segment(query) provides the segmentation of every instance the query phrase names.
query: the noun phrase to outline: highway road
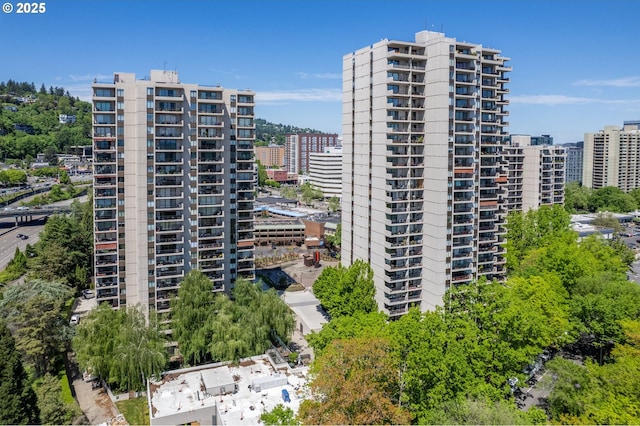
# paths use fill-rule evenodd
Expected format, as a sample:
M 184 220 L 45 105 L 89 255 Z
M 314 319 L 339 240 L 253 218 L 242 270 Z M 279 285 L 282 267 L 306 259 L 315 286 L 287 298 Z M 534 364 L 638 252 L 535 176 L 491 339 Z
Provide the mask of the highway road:
M 23 253 L 27 244 L 35 244 L 39 238 L 39 234 L 43 228 L 45 223 L 44 216 L 39 217 L 34 217 L 33 221 L 21 224 L 19 227 L 15 227 L 15 223 L 11 217 L 0 221 L 0 270 L 5 268 L 14 255 L 17 246 Z M 22 239 L 17 237 L 18 234 L 28 235 L 28 239 Z
M 13 217 L 4 218 L 0 218 L 0 271 L 5 268 L 14 255 L 17 246 L 24 252 L 27 244 L 34 245 L 39 239 L 39 235 L 45 224 L 45 217 L 37 215 L 37 210 L 33 210 L 33 220 L 30 222 L 23 222 L 16 228 Z M 69 206 L 73 200 L 66 200 L 56 203 L 54 203 L 50 206 Z M 24 240 L 16 236 L 20 233 L 29 237 Z M 86 202 L 88 198 L 87 196 L 77 198 L 81 202 Z

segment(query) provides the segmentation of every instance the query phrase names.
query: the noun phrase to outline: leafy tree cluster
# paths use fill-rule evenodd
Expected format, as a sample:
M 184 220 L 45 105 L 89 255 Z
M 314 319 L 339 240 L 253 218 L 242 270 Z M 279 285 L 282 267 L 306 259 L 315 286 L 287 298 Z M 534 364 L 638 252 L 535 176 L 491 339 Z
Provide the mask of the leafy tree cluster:
M 570 182 L 565 187 L 565 208 L 569 213 L 584 212 L 590 212 L 594 213 L 599 212 L 627 213 L 635 210 L 640 207 L 640 188 L 627 193 L 616 187 L 606 187 L 595 190 L 591 188 L 581 186 L 578 182 Z
M 21 352 L 23 358 L 34 370 L 36 376 L 40 377 L 47 373 L 56 373 L 56 364 L 61 358 L 61 354 L 69 340 L 70 336 L 64 307 L 66 300 L 74 293 L 69 287 L 59 282 L 34 279 L 21 282 L 8 287 L 3 292 L 3 297 L 0 301 L 0 315 L 5 319 L 15 338 L 17 350 Z
M 326 133 L 318 130 L 307 128 L 302 128 L 290 125 L 272 123 L 260 118 L 255 119 L 256 135 L 256 141 L 263 141 L 269 143 L 273 140 L 280 145 L 284 144 L 286 135 L 291 134 L 314 133 Z
M 27 181 L 27 175 L 24 171 L 17 169 L 8 169 L 4 170 L 0 170 L 0 183 L 7 186 L 15 186 L 25 184 Z
M 69 215 L 55 215 L 48 220 L 40 236 L 39 240 L 28 254 L 28 275 L 48 280 L 58 280 L 80 290 L 86 286 L 86 278 L 92 274 L 93 225 L 92 202 L 84 203 L 73 202 L 73 212 Z
M 225 294 L 213 293 L 213 284 L 209 278 L 200 271 L 191 270 L 180 285 L 177 296 L 171 300 L 173 338 L 177 341 L 180 352 L 187 364 L 193 365 L 209 361 L 229 361 L 264 353 L 270 346 L 271 341 L 277 336 L 287 342 L 292 334 L 295 323 L 294 315 L 273 289 L 264 292 L 258 284 L 254 284 L 244 280 L 238 280 L 233 291 L 233 301 Z
M 369 264 L 357 259 L 350 267 L 339 266 L 324 268 L 322 272 L 313 285 L 313 292 L 322 305 L 333 318 L 341 316 L 350 316 L 360 312 L 365 313 L 376 312 L 378 308 L 375 298 L 375 288 L 373 282 L 373 272 Z
M 161 374 L 167 362 L 167 352 L 164 344 L 166 340 L 164 335 L 153 323 L 147 324 L 141 307 L 128 307 L 115 310 L 108 304 L 104 303 L 89 313 L 77 327 L 72 343 L 73 349 L 76 353 L 79 366 L 111 384 L 114 388 L 124 390 L 143 390 L 146 385 L 146 379 Z
M 14 95 L 24 95 L 29 94 L 35 96 L 35 101 L 30 103 L 20 103 L 16 101 L 17 111 L 1 108 L 0 113 L 0 159 L 23 159 L 30 163 L 40 153 L 44 153 L 48 151 L 52 154 L 66 152 L 67 147 L 75 145 L 86 145 L 91 143 L 90 134 L 92 125 L 91 110 L 91 104 L 70 96 L 63 88 L 55 87 L 50 87 L 48 91 L 43 86 L 37 93 L 34 89 L 33 84 L 21 83 L 16 83 L 11 80 L 6 83 L 0 83 L 0 96 L 4 97 L 5 101 L 15 101 Z M 59 114 L 76 115 L 76 123 L 63 124 L 59 122 Z M 14 129 L 16 124 L 24 124 L 32 126 L 35 134 L 28 134 Z
M 336 316 L 319 332 L 308 337 L 317 354 L 311 385 L 315 398 L 301 406 L 300 419 L 303 423 L 340 423 L 355 421 L 375 423 L 398 422 L 398 415 L 408 415 L 411 421 L 422 424 L 544 424 L 550 414 L 554 422 L 566 424 L 636 424 L 640 419 L 635 408 L 621 414 L 629 403 L 636 408 L 640 386 L 637 351 L 638 325 L 629 328 L 629 322 L 640 318 L 640 287 L 626 280 L 627 263 L 617 248 L 601 238 L 593 237 L 577 242 L 577 236 L 568 229 L 568 214 L 561 209 L 546 208 L 511 221 L 507 240 L 523 240 L 515 249 L 511 273 L 506 283 L 482 282 L 452 288 L 445 296 L 445 307 L 422 313 L 415 309 L 392 323 L 382 314 L 371 312 Z M 577 349 L 588 358 L 587 366 L 568 371 L 557 368 L 557 387 L 549 397 L 552 406 L 548 414 L 540 409 L 518 410 L 506 380 L 516 376 L 522 383 L 527 379 L 522 370 L 547 348 L 569 351 Z M 372 361 L 375 355 L 378 369 L 388 368 L 383 384 L 374 373 L 370 378 L 350 373 L 353 369 Z M 384 389 L 385 400 L 371 401 L 358 389 Z M 394 409 L 379 409 L 388 401 Z M 335 374 L 334 366 L 341 366 L 342 375 Z M 385 349 L 378 352 L 372 342 Z M 364 349 L 360 340 L 369 344 Z M 353 417 L 368 414 L 373 417 Z
M 36 395 L 32 388 L 27 374 L 21 360 L 22 355 L 15 347 L 15 341 L 5 322 L 0 319 L 0 424 L 39 424 L 39 414 Z
M 4 270 L 0 272 L 0 289 L 9 282 L 17 279 L 21 276 L 26 273 L 27 269 L 27 258 L 25 254 L 24 254 L 17 246 L 13 258 L 9 262 L 7 266 Z M 29 250 L 30 246 L 26 249 Z
M 551 373 L 548 380 L 555 388 L 549 397 L 549 406 L 552 419 L 557 424 L 638 424 L 640 417 L 640 356 L 640 321 L 625 320 L 621 322 L 624 332 L 625 338 L 623 343 L 613 348 L 610 361 L 601 365 L 590 359 L 586 360 L 585 365 L 580 365 L 568 360 L 557 358 L 548 363 L 547 368 Z

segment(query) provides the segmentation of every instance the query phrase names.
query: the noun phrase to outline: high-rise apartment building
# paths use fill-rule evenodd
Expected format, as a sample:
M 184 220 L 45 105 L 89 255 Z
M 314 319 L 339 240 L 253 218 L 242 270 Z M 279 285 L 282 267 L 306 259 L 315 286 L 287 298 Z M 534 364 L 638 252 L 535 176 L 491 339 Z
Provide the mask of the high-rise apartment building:
M 566 183 L 573 182 L 577 182 L 582 183 L 583 175 L 583 141 L 571 144 L 564 144 L 566 155 L 566 162 L 565 181 Z
M 584 141 L 583 162 L 583 175 L 582 182 L 584 186 L 597 189 L 609 186 L 616 187 L 626 192 L 640 187 L 640 126 L 636 124 L 628 124 L 620 128 L 616 126 L 605 126 L 603 130 L 596 133 L 586 133 Z
M 285 140 L 285 163 L 288 172 L 294 174 L 304 174 L 308 173 L 309 167 L 309 154 L 315 152 L 323 152 L 325 148 L 339 145 L 338 134 L 288 134 Z
M 564 147 L 552 145 L 532 145 L 533 137 L 526 135 L 511 135 L 509 145 L 504 149 L 509 171 L 507 197 L 507 210 L 512 211 L 527 211 L 531 209 L 536 209 L 544 205 L 564 204 L 565 168 L 565 160 L 566 156 Z
M 188 270 L 197 269 L 212 278 L 214 291 L 230 291 L 238 277 L 252 279 L 254 275 L 253 211 L 254 207 L 254 93 L 181 83 L 175 71 L 151 71 L 150 78 L 138 81 L 133 73 L 116 73 L 112 82 L 93 84 L 93 134 L 96 298 L 99 303 L 107 302 L 116 308 L 140 303 L 147 311 L 167 312 L 170 300 Z
M 369 263 L 373 269 L 377 303 L 394 319 L 414 305 L 426 310 L 442 304 L 445 291 L 453 285 L 468 283 L 483 277 L 502 281 L 505 277 L 505 232 L 507 167 L 501 152 L 506 144 L 508 73 L 511 69 L 499 50 L 472 43 L 460 42 L 441 33 L 424 31 L 416 34 L 415 42 L 383 40 L 343 57 L 343 181 L 342 220 L 342 260 L 347 266 L 359 258 Z
M 340 199 L 342 196 L 342 147 L 328 147 L 322 153 L 309 153 L 309 183 L 322 192 L 325 198 L 337 197 Z

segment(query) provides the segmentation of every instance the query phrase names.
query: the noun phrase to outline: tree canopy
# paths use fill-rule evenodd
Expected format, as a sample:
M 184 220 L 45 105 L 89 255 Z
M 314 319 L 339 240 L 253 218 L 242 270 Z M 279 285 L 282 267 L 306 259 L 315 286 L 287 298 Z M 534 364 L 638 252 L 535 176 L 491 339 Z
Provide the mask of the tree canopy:
M 287 305 L 281 300 L 273 289 L 264 292 L 259 285 L 243 280 L 238 280 L 232 293 L 233 299 L 222 293 L 213 293 L 213 282 L 198 270 L 192 270 L 187 275 L 181 285 L 177 295 L 172 301 L 172 324 L 174 336 L 185 362 L 191 365 L 213 360 L 218 361 L 237 360 L 241 358 L 264 353 L 276 335 L 286 342 L 291 337 L 295 323 L 293 314 Z
M 322 272 L 313 285 L 313 292 L 323 306 L 332 317 L 336 317 L 344 315 L 352 315 L 358 312 L 374 312 L 379 309 L 375 300 L 375 288 L 373 282 L 373 273 L 369 264 L 357 259 L 350 267 L 339 266 L 324 268 Z

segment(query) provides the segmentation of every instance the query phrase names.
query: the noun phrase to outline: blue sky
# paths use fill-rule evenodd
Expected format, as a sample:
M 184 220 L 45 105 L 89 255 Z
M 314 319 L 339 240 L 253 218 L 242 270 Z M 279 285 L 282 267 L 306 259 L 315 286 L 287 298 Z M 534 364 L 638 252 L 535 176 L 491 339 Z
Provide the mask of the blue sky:
M 383 39 L 413 41 L 416 32 L 427 29 L 444 32 L 447 36 L 502 50 L 502 55 L 511 58 L 509 133 L 553 136 L 556 143 L 581 141 L 585 132 L 595 132 L 607 125 L 621 125 L 624 120 L 640 119 L 640 25 L 640 0 L 567 1 L 375 0 L 208 0 L 193 1 L 47 0 L 45 14 L 16 14 L 17 1 L 8 0 L 14 7 L 12 14 L 0 13 L 0 34 L 3 46 L 0 64 L 0 81 L 13 80 L 64 87 L 75 96 L 89 100 L 91 80 L 110 80 L 114 72 L 134 72 L 141 79 L 152 69 L 176 69 L 184 82 L 256 91 L 256 116 L 273 122 L 313 128 L 341 134 L 341 82 L 342 56 Z

